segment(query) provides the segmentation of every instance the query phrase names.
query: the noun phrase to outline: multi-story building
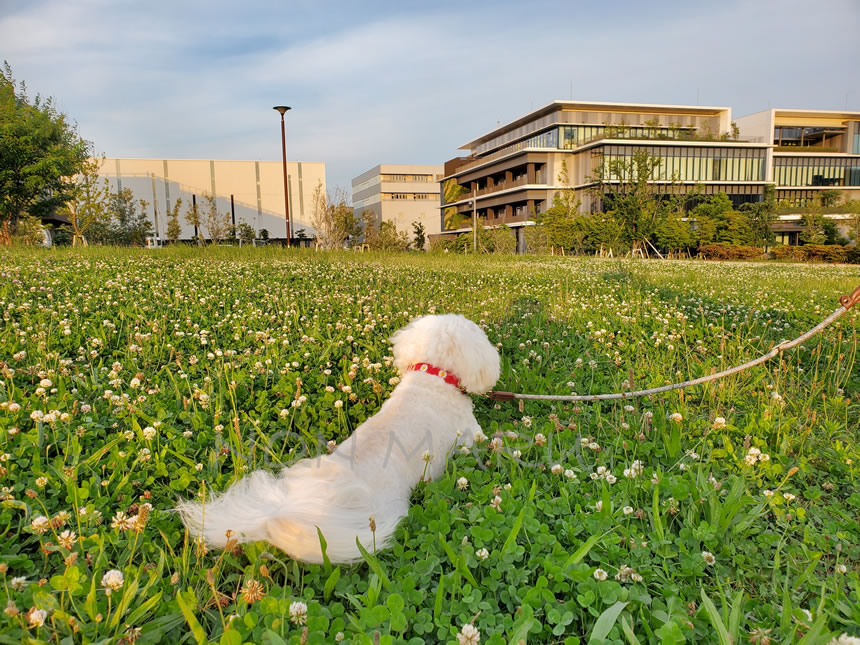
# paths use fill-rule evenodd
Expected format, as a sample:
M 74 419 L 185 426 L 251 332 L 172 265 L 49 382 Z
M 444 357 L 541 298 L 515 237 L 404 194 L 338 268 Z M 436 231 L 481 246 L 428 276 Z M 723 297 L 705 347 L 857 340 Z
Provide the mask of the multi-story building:
M 740 118 L 736 121 L 742 138 L 760 138 L 773 145 L 769 158 L 767 181 L 774 183 L 776 200 L 787 200 L 801 206 L 826 190 L 839 190 L 846 199 L 860 199 L 860 112 L 782 109 L 770 109 Z
M 460 147 L 471 152 L 467 157 L 453 159 L 445 164 L 442 186 L 442 229 L 449 231 L 476 211 L 481 224 L 518 226 L 552 206 L 555 194 L 562 189 L 573 189 L 586 212 L 602 208 L 599 178 L 615 181 L 609 171 L 614 160 L 629 160 L 642 149 L 660 160 L 649 179 L 656 192 L 727 194 L 735 205 L 763 200 L 767 176 L 767 165 L 770 140 L 762 137 L 739 137 L 732 124 L 730 107 L 716 107 L 585 102 L 558 100 L 494 130 Z
M 384 221 L 389 221 L 394 223 L 398 232 L 405 232 L 411 240 L 413 236 L 413 221 L 424 225 L 426 236 L 439 233 L 441 229 L 439 213 L 440 197 L 438 183 L 442 177 L 443 167 L 439 165 L 380 164 L 356 177 L 352 181 L 352 201 L 355 214 L 361 218 L 366 211 L 372 212 L 377 227 Z
M 214 196 L 219 213 L 229 213 L 234 227 L 246 222 L 258 232 L 265 229 L 273 240 L 286 238 L 283 161 L 240 161 L 106 158 L 98 174 L 108 179 L 112 190 L 131 189 L 136 199 L 147 201 L 147 213 L 152 223 L 155 239 L 164 240 L 166 232 L 166 216 L 181 197 L 183 214 L 195 201 L 200 209 L 205 195 Z M 288 162 L 288 197 L 293 242 L 315 237 L 311 216 L 314 190 L 319 186 L 325 191 L 325 164 L 320 162 Z M 198 232 L 180 216 L 181 240 L 192 239 Z

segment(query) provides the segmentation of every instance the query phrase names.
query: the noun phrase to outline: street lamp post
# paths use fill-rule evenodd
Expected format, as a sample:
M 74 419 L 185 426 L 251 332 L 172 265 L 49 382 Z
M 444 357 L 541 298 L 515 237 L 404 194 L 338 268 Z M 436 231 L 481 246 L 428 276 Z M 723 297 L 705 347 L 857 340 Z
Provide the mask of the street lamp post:
M 291 109 L 289 106 L 275 106 L 273 109 L 279 112 L 281 117 L 282 152 L 284 185 L 285 217 L 286 241 L 286 247 L 290 247 L 291 232 L 290 221 L 289 203 L 288 198 L 288 179 L 286 153 L 285 130 L 284 116 L 285 112 Z

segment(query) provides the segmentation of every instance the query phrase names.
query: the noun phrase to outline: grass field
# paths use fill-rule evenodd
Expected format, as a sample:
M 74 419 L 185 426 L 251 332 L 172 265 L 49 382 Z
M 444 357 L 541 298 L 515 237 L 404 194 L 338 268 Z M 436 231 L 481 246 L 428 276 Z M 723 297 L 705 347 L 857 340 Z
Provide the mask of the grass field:
M 837 298 L 860 284 L 857 267 L 543 258 L 479 258 L 413 255 L 387 256 L 231 249 L 139 251 L 93 250 L 0 253 L 2 332 L 0 336 L 0 481 L 2 485 L 0 575 L 8 604 L 0 622 L 0 643 L 243 643 L 420 642 L 501 643 L 826 643 L 843 633 L 860 635 L 860 373 L 855 310 L 820 337 L 770 363 L 705 387 L 626 402 L 598 404 L 495 403 L 475 396 L 476 416 L 489 440 L 450 459 L 443 479 L 420 485 L 393 545 L 354 567 L 299 564 L 262 542 L 211 553 L 190 541 L 172 507 L 177 499 L 221 489 L 256 467 L 273 470 L 343 439 L 384 401 L 396 382 L 387 339 L 395 329 L 422 313 L 460 312 L 483 325 L 504 358 L 498 389 L 542 393 L 598 393 L 663 385 L 739 364 L 808 329 L 838 306 Z

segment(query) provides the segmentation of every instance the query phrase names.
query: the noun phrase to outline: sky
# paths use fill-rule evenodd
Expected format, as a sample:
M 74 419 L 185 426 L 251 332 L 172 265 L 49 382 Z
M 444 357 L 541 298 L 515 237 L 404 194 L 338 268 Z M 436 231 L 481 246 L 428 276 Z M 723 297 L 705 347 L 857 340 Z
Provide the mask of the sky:
M 458 146 L 556 99 L 731 106 L 734 118 L 773 107 L 860 110 L 860 0 L 745 0 L 554 2 L 525 0 L 401 2 L 254 1 L 0 0 L 0 54 L 31 93 L 54 97 L 59 108 L 77 122 L 80 135 L 107 157 L 281 160 L 280 117 L 271 107 L 284 104 L 293 107 L 286 115 L 288 160 L 325 162 L 328 188 L 350 190 L 352 178 L 380 163 L 438 164 L 465 153 Z

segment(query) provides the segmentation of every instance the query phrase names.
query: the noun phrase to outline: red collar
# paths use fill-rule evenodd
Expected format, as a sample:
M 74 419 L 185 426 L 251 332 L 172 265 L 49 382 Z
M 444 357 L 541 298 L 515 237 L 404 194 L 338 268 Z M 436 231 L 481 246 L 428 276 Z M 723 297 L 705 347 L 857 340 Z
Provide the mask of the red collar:
M 463 391 L 465 390 L 461 385 L 458 377 L 450 372 L 444 370 L 429 363 L 419 362 L 410 366 L 409 370 L 422 372 L 428 374 L 437 376 L 441 378 L 447 383 L 452 385 Z

